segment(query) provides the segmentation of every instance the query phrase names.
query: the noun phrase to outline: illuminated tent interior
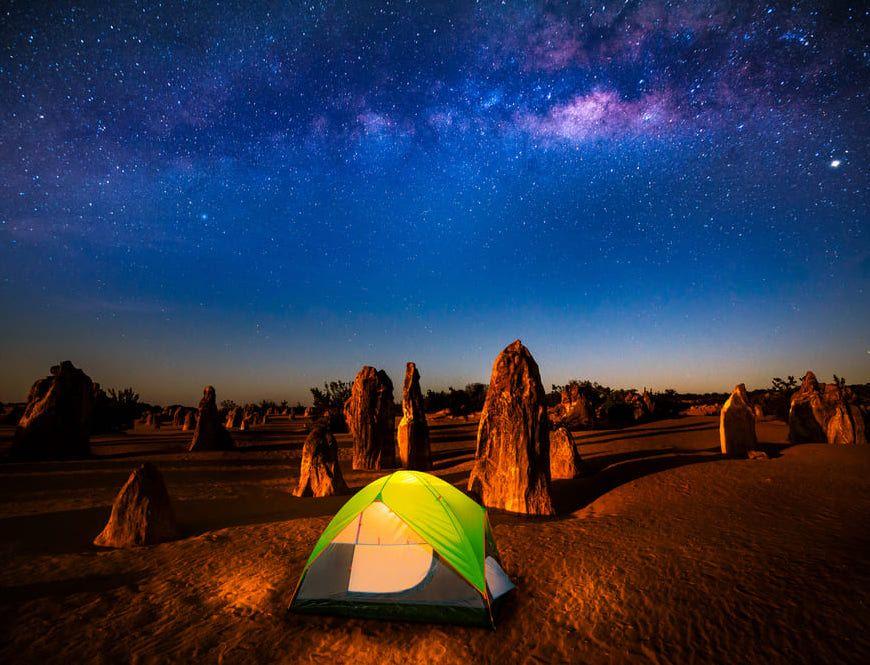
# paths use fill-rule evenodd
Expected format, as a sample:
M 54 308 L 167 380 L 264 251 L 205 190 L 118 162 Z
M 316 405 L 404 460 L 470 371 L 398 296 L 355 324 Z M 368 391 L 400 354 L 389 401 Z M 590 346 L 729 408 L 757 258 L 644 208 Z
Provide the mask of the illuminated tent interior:
M 514 586 L 502 569 L 485 510 L 452 485 L 432 475 L 414 471 L 399 471 L 370 483 L 350 499 L 334 517 L 319 539 L 306 564 L 291 604 L 291 610 L 299 612 L 486 625 L 494 625 L 494 613 L 500 601 Z

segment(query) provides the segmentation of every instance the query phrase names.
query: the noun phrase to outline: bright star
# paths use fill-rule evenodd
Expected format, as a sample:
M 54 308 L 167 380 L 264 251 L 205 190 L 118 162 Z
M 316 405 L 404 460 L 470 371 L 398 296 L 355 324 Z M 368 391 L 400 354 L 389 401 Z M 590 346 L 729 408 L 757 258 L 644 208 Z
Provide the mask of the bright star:
M 838 168 L 841 164 L 841 160 L 837 159 L 833 159 L 830 163 L 830 167 L 835 169 Z

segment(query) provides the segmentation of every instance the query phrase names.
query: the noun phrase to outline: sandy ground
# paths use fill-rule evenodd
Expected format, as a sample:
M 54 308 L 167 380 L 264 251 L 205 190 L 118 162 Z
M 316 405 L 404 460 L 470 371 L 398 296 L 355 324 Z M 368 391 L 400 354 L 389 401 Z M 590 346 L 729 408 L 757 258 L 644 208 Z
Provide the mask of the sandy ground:
M 236 435 L 245 448 L 231 453 L 185 453 L 190 434 L 168 429 L 95 439 L 95 459 L 78 463 L 0 464 L 0 662 L 351 662 L 355 663 L 602 662 L 870 662 L 870 447 L 785 446 L 785 425 L 774 421 L 759 423 L 759 437 L 775 457 L 767 461 L 730 461 L 719 458 L 716 418 L 695 417 L 638 426 L 631 429 L 578 434 L 589 477 L 556 483 L 562 518 L 546 520 L 491 514 L 506 569 L 520 589 L 495 630 L 287 615 L 284 610 L 315 538 L 345 499 L 296 499 L 289 494 L 298 472 L 302 425 L 278 419 L 252 432 Z M 133 551 L 99 550 L 89 544 L 107 518 L 112 499 L 137 460 L 152 459 L 164 473 L 185 537 L 179 541 Z M 446 421 L 432 425 L 437 474 L 461 486 L 470 470 L 476 424 Z M 359 488 L 377 474 L 345 471 L 351 488 Z M 349 440 L 341 436 L 343 462 L 349 462 Z M 2 428 L 0 446 L 7 444 L 12 428 Z

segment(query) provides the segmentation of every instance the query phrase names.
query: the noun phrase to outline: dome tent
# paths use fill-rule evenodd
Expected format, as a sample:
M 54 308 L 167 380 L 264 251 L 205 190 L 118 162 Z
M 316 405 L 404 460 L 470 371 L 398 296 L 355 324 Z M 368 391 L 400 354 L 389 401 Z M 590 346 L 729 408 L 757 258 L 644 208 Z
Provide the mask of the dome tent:
M 413 471 L 398 471 L 374 481 L 355 494 L 337 513 L 321 535 L 304 568 L 289 609 L 298 612 L 485 625 L 493 625 L 493 609 L 514 586 L 500 566 L 497 551 L 485 510 L 454 486 L 430 474 Z

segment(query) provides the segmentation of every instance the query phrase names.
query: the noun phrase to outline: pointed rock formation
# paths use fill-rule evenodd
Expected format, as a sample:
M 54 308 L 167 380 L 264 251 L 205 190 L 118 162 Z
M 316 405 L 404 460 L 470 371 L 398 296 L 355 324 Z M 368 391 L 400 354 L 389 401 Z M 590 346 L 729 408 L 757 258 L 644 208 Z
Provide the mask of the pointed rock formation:
M 185 414 L 181 429 L 184 431 L 190 431 L 195 429 L 197 424 L 197 412 L 193 409 L 189 409 Z
M 550 471 L 552 479 L 572 479 L 581 476 L 581 459 L 572 436 L 568 429 L 560 427 L 550 433 Z
M 190 451 L 211 450 L 228 450 L 234 447 L 233 440 L 222 424 L 216 404 L 216 396 L 215 389 L 211 386 L 205 386 L 203 393 L 203 397 L 199 404 L 198 418 L 194 435 L 189 448 Z
M 819 384 L 813 372 L 809 370 L 803 378 L 799 390 L 792 396 L 790 405 L 788 422 L 789 426 L 789 442 L 794 443 L 825 443 L 827 439 L 825 406 L 823 402 Z
M 24 411 L 16 429 L 10 456 L 21 459 L 58 459 L 87 457 L 90 453 L 89 439 L 93 421 L 96 387 L 88 376 L 69 361 L 64 361 L 59 365 L 53 366 L 50 371 L 51 375 L 34 383 L 29 393 Z
M 179 406 L 174 409 L 172 413 L 172 425 L 180 430 L 183 426 L 185 417 L 187 410 L 184 406 Z
M 552 515 L 554 511 L 551 493 L 549 424 L 546 408 L 546 396 L 536 362 L 520 341 L 516 340 L 502 351 L 495 360 L 485 403 L 480 418 L 475 461 L 468 483 L 468 490 L 478 495 L 485 506 L 520 513 L 539 515 Z
M 420 375 L 414 362 L 407 362 L 403 388 L 403 398 L 402 402 L 403 416 L 399 424 L 397 437 L 398 445 L 399 464 L 404 468 L 414 470 L 427 471 L 431 469 L 431 456 L 428 427 L 424 407 L 423 397 L 419 382 Z
M 95 546 L 125 548 L 146 545 L 151 545 L 174 539 L 178 532 L 170 499 L 161 474 L 153 464 L 146 462 L 135 468 L 114 501 L 109 521 L 103 530 L 94 541 Z
M 365 365 L 357 375 L 352 387 L 351 396 L 344 404 L 344 415 L 354 443 L 353 470 L 376 470 L 395 467 L 395 453 L 393 405 L 393 384 L 385 372 Z
M 749 400 L 744 384 L 739 384 L 735 388 L 723 407 L 720 414 L 720 425 L 719 429 L 721 453 L 729 457 L 747 458 L 749 452 L 757 447 L 757 441 L 755 429 L 755 417 L 753 408 Z
M 339 462 L 338 446 L 334 436 L 325 425 L 316 425 L 307 436 L 303 446 L 299 482 L 293 494 L 298 497 L 323 497 L 347 493 L 348 489 L 342 474 Z
M 764 411 L 761 405 L 756 403 L 753 408 L 754 413 L 756 421 L 757 422 L 764 418 Z
M 827 416 L 825 431 L 827 443 L 838 445 L 861 445 L 866 444 L 865 425 L 863 413 L 857 405 L 850 403 L 849 389 L 840 387 L 834 383 L 826 385 L 823 399 Z

